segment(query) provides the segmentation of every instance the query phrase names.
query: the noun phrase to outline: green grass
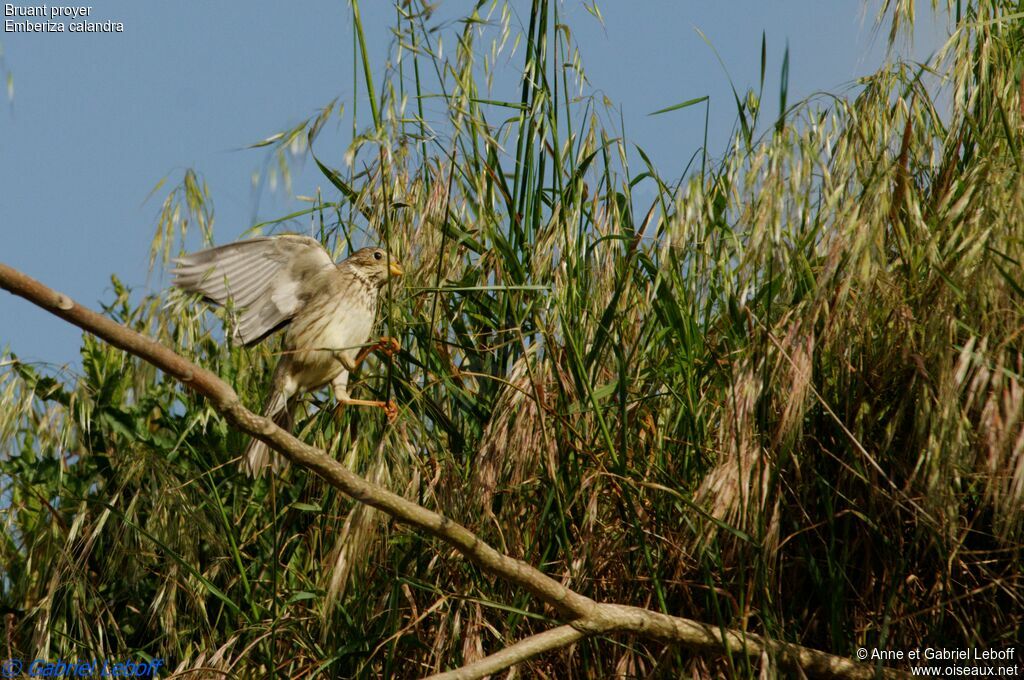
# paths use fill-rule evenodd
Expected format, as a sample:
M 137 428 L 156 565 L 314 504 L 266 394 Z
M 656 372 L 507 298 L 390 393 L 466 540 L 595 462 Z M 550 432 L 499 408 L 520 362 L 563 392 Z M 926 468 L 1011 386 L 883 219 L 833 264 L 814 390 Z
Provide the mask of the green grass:
M 628 169 L 630 141 L 602 124 L 596 101 L 576 99 L 583 68 L 556 4 L 537 0 L 517 37 L 506 4 L 480 4 L 467 21 L 438 33 L 420 2 L 395 8 L 401 58 L 374 85 L 356 2 L 357 84 L 369 95 L 370 112 L 354 111 L 350 164 L 316 146 L 316 132 L 342 112 L 338 105 L 266 142 L 287 177 L 289 149 L 307 141 L 333 191 L 264 231 L 313 218 L 326 245 L 340 256 L 354 239 L 385 242 L 408 272 L 383 309 L 383 325 L 403 343 L 399 357 L 361 369 L 354 393 L 396 398 L 402 411 L 392 427 L 377 413 L 353 410 L 334 422 L 323 394 L 309 398 L 295 431 L 378 483 L 458 520 L 496 546 L 597 599 L 634 604 L 847 655 L 859 648 L 1002 647 L 1022 639 L 1024 480 L 1024 216 L 1021 93 L 1024 31 L 1014 4 L 985 0 L 955 5 L 956 36 L 930 64 L 886 63 L 847 96 L 784 103 L 781 113 L 760 110 L 761 91 L 737 92 L 737 134 L 726 151 L 702 153 L 678 188 L 648 162 Z M 55 374 L 8 357 L 0 361 L 0 478 L 6 511 L 0 551 L 0 595 L 12 657 L 37 658 L 160 656 L 179 669 L 215 668 L 238 675 L 411 677 L 454 667 L 550 626 L 551 611 L 465 563 L 448 548 L 385 520 L 299 469 L 254 484 L 236 471 L 245 438 L 228 430 L 209 405 L 145 364 L 83 336 L 81 374 Z M 247 349 L 225 345 L 221 314 L 173 291 L 139 301 L 118 285 L 107 315 L 150 334 L 228 380 L 251 408 L 261 404 L 276 346 Z M 529 663 L 523 676 L 758 676 L 761 664 L 622 636 L 593 639 Z M 191 172 L 168 194 L 153 246 L 154 267 L 175 254 L 189 225 L 211 234 L 213 189 Z M 493 64 L 513 50 L 528 74 L 514 102 L 488 88 Z M 887 3 L 895 40 L 914 3 Z

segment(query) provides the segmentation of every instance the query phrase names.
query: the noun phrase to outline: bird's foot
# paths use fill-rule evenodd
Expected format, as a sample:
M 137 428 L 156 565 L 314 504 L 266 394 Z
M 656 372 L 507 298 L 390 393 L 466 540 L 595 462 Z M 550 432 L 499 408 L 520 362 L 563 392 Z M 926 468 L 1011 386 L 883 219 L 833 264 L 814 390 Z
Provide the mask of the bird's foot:
M 385 336 L 380 338 L 378 342 L 364 347 L 358 354 L 353 362 L 351 369 L 346 363 L 346 367 L 353 371 L 355 366 L 360 364 L 371 354 L 376 351 L 379 351 L 389 358 L 395 356 L 401 348 L 401 346 L 397 339 Z
M 379 340 L 372 348 L 379 351 L 389 358 L 393 357 L 401 350 L 401 346 L 398 340 L 395 338 L 387 336 L 383 336 Z
M 381 408 L 384 412 L 389 422 L 394 422 L 398 414 L 398 406 L 391 400 L 386 401 L 374 400 L 348 399 L 339 402 L 335 409 L 335 416 L 340 417 L 342 410 L 345 406 L 365 406 Z

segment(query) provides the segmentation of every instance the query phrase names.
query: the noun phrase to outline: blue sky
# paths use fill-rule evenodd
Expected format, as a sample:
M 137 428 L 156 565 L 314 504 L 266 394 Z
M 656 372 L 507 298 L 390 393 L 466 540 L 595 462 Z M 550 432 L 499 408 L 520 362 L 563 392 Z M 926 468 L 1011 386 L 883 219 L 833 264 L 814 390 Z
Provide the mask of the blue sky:
M 306 206 L 280 192 L 257 192 L 250 178 L 268 159 L 265 151 L 243 148 L 309 116 L 336 97 L 347 104 L 341 132 L 350 131 L 353 90 L 352 21 L 345 0 L 249 0 L 245 2 L 107 0 L 94 6 L 91 19 L 123 22 L 123 34 L 0 34 L 4 65 L 15 75 L 14 102 L 0 102 L 0 259 L 93 307 L 111 299 L 111 273 L 141 293 L 166 286 L 166 276 L 148 277 L 148 252 L 163 191 L 145 200 L 161 177 L 177 180 L 186 168 L 195 168 L 209 184 L 216 212 L 215 240 L 232 241 L 251 225 Z M 767 92 L 777 93 L 782 56 L 788 42 L 790 57 L 790 103 L 818 91 L 848 92 L 856 77 L 872 72 L 885 56 L 885 36 L 873 29 L 878 2 L 803 0 L 688 2 L 661 0 L 598 2 L 604 21 L 602 25 L 576 0 L 559 5 L 579 44 L 590 87 L 620 107 L 629 139 L 647 151 L 664 177 L 678 177 L 703 138 L 704 113 L 696 107 L 652 118 L 652 111 L 695 97 L 711 97 L 710 149 L 719 154 L 736 119 L 726 72 L 696 28 L 713 43 L 738 91 L 758 85 L 762 30 L 768 44 Z M 76 366 L 79 332 L 27 303 L 0 291 L 0 343 L 24 360 Z M 393 5 L 383 0 L 363 1 L 360 7 L 378 78 L 392 47 Z M 946 20 L 934 21 L 926 2 L 919 2 L 917 35 L 903 53 L 922 60 L 935 51 L 946 36 Z M 328 183 L 309 166 L 294 176 L 293 192 L 310 196 Z M 331 145 L 316 148 L 323 160 L 340 167 L 345 139 L 330 134 Z M 513 76 L 522 60 L 522 46 L 507 66 Z M 445 15 L 470 3 L 442 2 Z M 529 15 L 527 2 L 513 2 L 523 20 Z M 493 92 L 495 99 L 517 99 L 516 91 Z M 779 106 L 769 97 L 768 112 Z

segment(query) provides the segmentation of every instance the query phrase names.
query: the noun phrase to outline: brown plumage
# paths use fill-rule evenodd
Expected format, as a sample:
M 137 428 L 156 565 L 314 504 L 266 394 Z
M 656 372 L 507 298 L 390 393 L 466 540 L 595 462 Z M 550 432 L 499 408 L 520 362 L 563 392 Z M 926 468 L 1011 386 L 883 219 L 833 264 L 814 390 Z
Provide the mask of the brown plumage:
M 272 386 L 262 413 L 290 430 L 289 400 L 296 395 L 331 384 L 339 405 L 364 405 L 384 407 L 391 416 L 393 407 L 390 403 L 352 399 L 347 392 L 348 375 L 367 352 L 363 350 L 371 334 L 380 291 L 391 276 L 401 276 L 401 266 L 380 248 L 363 248 L 337 265 L 317 240 L 299 235 L 281 235 L 237 242 L 189 254 L 176 260 L 174 285 L 187 291 L 200 293 L 216 304 L 225 305 L 229 300 L 238 311 L 235 338 L 248 345 L 257 343 L 278 329 L 285 328 L 282 355 L 274 371 Z M 254 438 L 247 449 L 244 464 L 249 473 L 257 476 L 270 463 L 276 472 L 282 461 L 262 442 Z M 391 340 L 377 345 L 391 349 Z

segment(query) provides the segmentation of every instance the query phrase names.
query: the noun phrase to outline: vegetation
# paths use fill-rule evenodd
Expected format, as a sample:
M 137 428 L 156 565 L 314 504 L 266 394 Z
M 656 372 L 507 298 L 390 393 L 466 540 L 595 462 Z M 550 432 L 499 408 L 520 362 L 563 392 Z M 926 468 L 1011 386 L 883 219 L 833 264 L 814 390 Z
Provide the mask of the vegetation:
M 928 64 L 886 63 L 852 94 L 786 105 L 779 115 L 761 109 L 762 88 L 737 95 L 737 133 L 723 156 L 700 155 L 679 185 L 665 179 L 648 162 L 639 174 L 627 168 L 629 141 L 602 126 L 592 99 L 577 99 L 584 71 L 555 2 L 534 0 L 525 35 L 514 36 L 506 3 L 480 3 L 453 36 L 435 31 L 430 10 L 418 2 L 397 4 L 395 65 L 379 87 L 372 83 L 356 2 L 352 5 L 371 111 L 343 160 L 322 155 L 315 138 L 338 106 L 263 143 L 281 155 L 308 147 L 337 193 L 263 230 L 315 221 L 321 239 L 341 257 L 355 240 L 385 242 L 407 270 L 381 315 L 404 349 L 392 362 L 371 363 L 360 372 L 353 394 L 396 398 L 402 409 L 393 425 L 376 412 L 351 410 L 335 421 L 326 394 L 309 399 L 294 431 L 364 476 L 468 526 L 491 543 L 596 599 L 634 604 L 850 656 L 857 648 L 1004 647 L 1024 639 L 1024 281 L 1023 28 L 1015 3 L 999 0 L 957 2 L 954 37 Z M 550 626 L 555 613 L 463 561 L 445 546 L 385 520 L 299 468 L 253 483 L 236 469 L 245 442 L 205 402 L 147 364 L 83 335 L 80 374 L 52 374 L 9 356 L 0 360 L 0 480 L 5 518 L 0 554 L 0 604 L 6 614 L 7 655 L 29 658 L 159 657 L 183 671 L 239 676 L 418 676 L 461 665 Z M 252 408 L 260 406 L 276 345 L 247 349 L 230 344 L 226 316 L 174 291 L 139 301 L 119 285 L 106 314 L 165 343 L 228 381 Z M 527 677 L 754 676 L 776 673 L 772 660 L 709 655 L 626 636 L 597 636 L 519 668 Z M 190 172 L 168 197 L 154 243 L 154 263 L 164 265 L 191 224 L 213 234 L 209 190 Z M 525 75 L 517 101 L 496 101 L 488 86 L 496 56 L 517 47 Z M 884 3 L 896 39 L 914 3 Z M 652 205 L 639 205 L 632 193 L 643 183 L 657 195 Z

